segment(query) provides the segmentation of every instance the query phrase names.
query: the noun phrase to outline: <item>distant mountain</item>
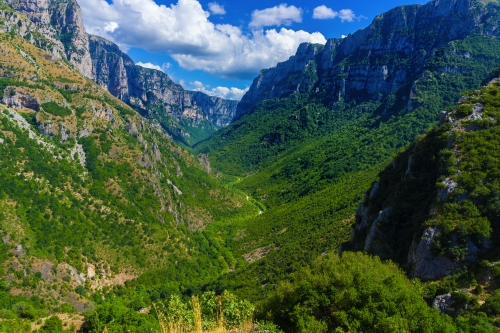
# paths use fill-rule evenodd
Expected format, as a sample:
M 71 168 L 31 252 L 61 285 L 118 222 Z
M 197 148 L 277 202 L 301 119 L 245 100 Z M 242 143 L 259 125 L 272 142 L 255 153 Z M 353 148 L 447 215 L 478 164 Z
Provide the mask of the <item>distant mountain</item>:
M 385 101 L 385 105 L 389 110 L 396 102 L 399 108 L 410 112 L 414 109 L 419 97 L 414 89 L 425 76 L 425 72 L 430 70 L 440 74 L 465 73 L 472 71 L 466 63 L 458 64 L 457 59 L 481 60 L 482 54 L 475 58 L 470 52 L 453 49 L 453 40 L 462 40 L 472 36 L 499 36 L 498 22 L 500 17 L 500 6 L 498 1 L 458 0 L 435 0 L 423 5 L 400 6 L 376 17 L 368 27 L 341 39 L 329 39 L 326 45 L 301 44 L 295 56 L 273 68 L 262 70 L 238 105 L 237 117 L 253 112 L 258 104 L 264 100 L 289 96 L 296 93 L 310 93 L 331 107 L 335 107 L 340 102 Z M 438 63 L 430 60 L 436 57 L 436 50 L 448 44 L 450 48 Z
M 179 85 L 174 83 L 167 74 L 157 70 L 149 69 L 135 65 L 131 59 L 114 44 L 101 37 L 95 36 L 89 36 L 94 80 L 102 87 L 130 105 L 147 117 L 156 119 L 177 139 L 189 145 L 202 140 L 219 128 L 226 126 L 233 120 L 238 102 L 210 96 L 200 92 L 186 91 Z
M 73 0 L 42 0 L 27 2 L 8 0 L 6 5 L 30 18 L 31 23 L 23 23 L 17 26 L 17 20 L 9 12 L 8 7 L 1 14 L 6 18 L 5 28 L 20 35 L 39 46 L 40 40 L 46 40 L 44 48 L 56 57 L 67 59 L 81 74 L 93 80 L 119 98 L 139 111 L 145 116 L 156 119 L 170 134 L 175 140 L 189 146 L 206 138 L 220 127 L 227 126 L 234 117 L 238 102 L 226 100 L 199 92 L 186 91 L 180 85 L 174 84 L 167 74 L 156 70 L 136 66 L 131 59 L 114 44 L 100 37 L 87 35 L 83 23 L 80 6 Z M 34 31 L 40 35 L 35 37 Z

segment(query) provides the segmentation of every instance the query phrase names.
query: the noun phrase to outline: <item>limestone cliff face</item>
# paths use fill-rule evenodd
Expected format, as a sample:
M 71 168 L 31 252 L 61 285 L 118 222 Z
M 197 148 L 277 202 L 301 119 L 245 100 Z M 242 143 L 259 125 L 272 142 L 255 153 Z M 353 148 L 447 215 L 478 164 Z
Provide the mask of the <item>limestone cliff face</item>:
M 308 44 L 301 45 L 295 56 L 271 69 L 262 70 L 239 105 L 237 112 L 238 117 L 250 112 L 263 100 L 276 97 L 285 97 L 296 92 L 311 92 L 327 103 L 333 105 L 341 99 L 345 101 L 379 100 L 403 85 L 416 80 L 423 71 L 434 50 L 452 41 L 476 34 L 496 36 L 500 34 L 497 29 L 500 16 L 500 7 L 497 1 L 485 5 L 479 0 L 435 0 L 423 5 L 412 5 L 398 7 L 376 17 L 368 27 L 348 36 L 343 39 L 330 39 L 324 47 Z
M 80 7 L 74 0 L 29 0 L 25 1 L 13 0 L 6 0 L 6 3 L 15 10 L 25 15 L 31 20 L 38 31 L 47 39 L 56 44 L 55 53 L 60 56 L 62 55 L 83 75 L 92 79 L 92 65 L 89 50 L 89 45 L 87 36 L 83 22 Z
M 167 74 L 157 70 L 150 69 L 135 65 L 133 61 L 113 43 L 101 37 L 95 36 L 89 36 L 90 50 L 93 67 L 93 75 L 98 84 L 122 100 L 148 113 L 159 112 L 159 108 L 175 118 L 190 120 L 196 124 L 204 120 L 209 121 L 215 126 L 219 127 L 228 125 L 234 117 L 238 101 L 232 101 L 210 96 L 200 92 L 186 91 L 179 85 L 174 83 Z

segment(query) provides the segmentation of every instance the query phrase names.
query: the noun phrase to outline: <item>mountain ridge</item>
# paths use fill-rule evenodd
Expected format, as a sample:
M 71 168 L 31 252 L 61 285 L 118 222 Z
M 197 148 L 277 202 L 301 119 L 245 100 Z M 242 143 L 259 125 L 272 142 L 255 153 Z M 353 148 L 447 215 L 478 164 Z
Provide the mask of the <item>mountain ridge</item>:
M 28 2 L 10 0 L 5 3 L 17 11 L 26 15 L 36 28 L 36 32 L 48 39 L 47 45 L 55 57 L 67 59 L 80 73 L 96 82 L 114 95 L 135 108 L 145 116 L 153 117 L 168 131 L 174 139 L 188 146 L 204 139 L 219 128 L 228 125 L 234 117 L 237 102 L 207 95 L 201 92 L 184 90 L 180 85 L 174 84 L 168 75 L 163 72 L 138 66 L 113 43 L 101 37 L 87 35 L 82 18 L 81 9 L 75 0 L 35 0 Z M 16 27 L 17 22 L 11 22 L 8 29 L 28 37 L 32 29 Z M 35 42 L 36 38 L 30 38 Z
M 417 81 L 422 72 L 422 68 L 434 49 L 438 48 L 455 39 L 462 39 L 468 35 L 476 34 L 490 36 L 498 36 L 495 24 L 498 20 L 499 12 L 498 2 L 490 2 L 486 5 L 476 0 L 435 0 L 423 5 L 400 6 L 376 17 L 370 25 L 342 39 L 329 39 L 321 51 L 311 45 L 304 44 L 300 46 L 296 55 L 274 68 L 263 70 L 253 82 L 249 90 L 238 105 L 237 119 L 252 111 L 259 102 L 271 98 L 286 97 L 295 92 L 309 92 L 333 107 L 341 100 L 358 102 L 379 99 L 379 93 L 386 95 L 394 92 L 401 84 L 409 79 Z M 413 98 L 410 87 L 406 87 L 404 93 L 409 103 Z M 295 77 L 285 82 L 274 82 L 277 77 Z

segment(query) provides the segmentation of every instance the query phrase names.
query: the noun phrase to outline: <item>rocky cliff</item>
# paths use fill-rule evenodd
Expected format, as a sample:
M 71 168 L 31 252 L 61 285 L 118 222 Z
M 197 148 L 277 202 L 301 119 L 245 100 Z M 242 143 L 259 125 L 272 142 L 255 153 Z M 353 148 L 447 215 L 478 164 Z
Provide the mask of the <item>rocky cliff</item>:
M 92 65 L 89 50 L 89 44 L 82 18 L 81 10 L 76 1 L 70 0 L 30 0 L 26 1 L 10 0 L 5 0 L 8 5 L 15 10 L 27 16 L 35 26 L 37 32 L 55 44 L 54 51 L 56 55 L 64 57 L 83 75 L 92 79 Z M 34 30 L 28 29 L 24 34 L 25 36 Z
M 220 127 L 227 126 L 234 117 L 238 102 L 210 96 L 200 92 L 187 91 L 175 83 L 163 72 L 136 66 L 133 61 L 114 44 L 100 37 L 88 35 L 85 30 L 79 5 L 73 0 L 32 0 L 28 1 L 6 0 L 0 11 L 0 19 L 3 24 L 2 31 L 8 31 L 22 36 L 36 46 L 52 53 L 54 57 L 66 59 L 83 75 L 93 80 L 116 96 L 142 113 L 157 119 L 174 137 L 189 145 L 205 138 Z M 20 20 L 18 15 L 25 15 L 29 20 Z
M 101 37 L 95 36 L 90 36 L 90 51 L 93 67 L 93 74 L 97 83 L 122 100 L 146 113 L 152 114 L 159 112 L 164 112 L 176 119 L 185 119 L 197 124 L 204 120 L 208 121 L 213 125 L 217 127 L 227 126 L 234 118 L 237 102 L 206 95 L 200 92 L 186 91 L 179 85 L 174 83 L 167 74 L 157 70 L 149 69 L 135 65 L 133 61 L 114 44 Z
M 401 97 L 406 99 L 407 109 L 412 110 L 411 100 L 415 98 L 411 87 L 428 67 L 434 65 L 428 61 L 434 54 L 435 50 L 456 40 L 461 40 L 473 35 L 496 36 L 500 33 L 497 29 L 500 16 L 500 8 L 498 1 L 460 0 L 435 0 L 423 5 L 412 5 L 398 7 L 376 17 L 368 27 L 341 39 L 330 39 L 324 47 L 306 44 L 300 46 L 295 56 L 271 69 L 262 70 L 238 106 L 237 118 L 252 111 L 262 100 L 277 97 L 285 97 L 296 92 L 310 92 L 332 106 L 339 101 L 353 101 L 380 100 L 404 86 Z M 459 72 L 467 69 L 450 64 L 437 69 L 442 72 Z M 461 57 L 471 56 L 462 53 Z
M 495 80 L 480 91 L 472 91 L 462 98 L 459 105 L 452 111 L 442 111 L 440 119 L 440 124 L 402 153 L 380 174 L 380 178 L 367 193 L 364 202 L 359 206 L 352 241 L 346 248 L 360 249 L 400 263 L 414 276 L 426 280 L 439 279 L 456 273 L 476 262 L 498 244 L 499 231 L 498 208 L 499 192 L 496 187 L 500 180 L 494 164 L 498 155 L 495 146 L 500 139 L 498 132 L 499 115 L 497 110 L 499 81 Z

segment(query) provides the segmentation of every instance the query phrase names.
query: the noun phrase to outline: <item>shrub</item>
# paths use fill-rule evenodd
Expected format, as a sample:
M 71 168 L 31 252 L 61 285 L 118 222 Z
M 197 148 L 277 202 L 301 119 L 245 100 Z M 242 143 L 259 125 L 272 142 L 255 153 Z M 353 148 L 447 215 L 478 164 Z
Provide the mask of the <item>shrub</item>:
M 44 103 L 40 106 L 44 109 L 43 110 L 54 115 L 63 117 L 71 115 L 72 113 L 71 109 L 61 106 L 54 102 L 46 102 L 48 103 Z
M 287 332 L 345 332 L 349 331 L 366 332 L 394 332 L 398 331 L 423 332 L 454 332 L 449 316 L 440 316 L 436 310 L 429 307 L 422 298 L 420 287 L 407 279 L 403 272 L 393 263 L 382 263 L 379 258 L 359 253 L 345 253 L 340 257 L 333 254 L 317 259 L 311 266 L 300 271 L 294 275 L 294 281 L 281 283 L 276 292 L 269 296 L 259 311 L 259 316 L 273 321 Z
M 481 310 L 490 316 L 499 316 L 500 314 L 500 288 L 493 293 L 493 295 L 486 299 L 485 303 L 481 306 Z

